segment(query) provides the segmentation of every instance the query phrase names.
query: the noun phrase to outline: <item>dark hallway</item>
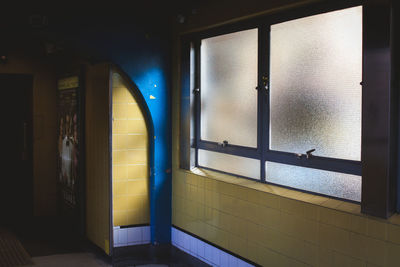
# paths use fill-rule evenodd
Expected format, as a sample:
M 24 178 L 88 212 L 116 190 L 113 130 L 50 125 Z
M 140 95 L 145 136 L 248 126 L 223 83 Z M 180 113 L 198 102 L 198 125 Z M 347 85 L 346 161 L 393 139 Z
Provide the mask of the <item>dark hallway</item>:
M 400 252 L 400 178 L 399 3 L 393 0 L 333 1 L 322 0 L 172 1 L 149 0 L 128 2 L 34 5 L 29 8 L 1 6 L 0 87 L 2 98 L 4 160 L 0 185 L 0 266 L 233 266 L 300 266 L 397 266 Z

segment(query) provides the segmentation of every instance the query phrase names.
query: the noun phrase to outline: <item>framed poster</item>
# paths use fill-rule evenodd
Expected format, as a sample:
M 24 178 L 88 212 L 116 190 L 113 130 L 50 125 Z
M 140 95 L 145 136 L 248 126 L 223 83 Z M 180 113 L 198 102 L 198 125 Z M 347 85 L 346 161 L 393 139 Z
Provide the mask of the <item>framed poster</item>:
M 58 162 L 57 176 L 58 186 L 58 199 L 62 216 L 69 218 L 76 223 L 72 223 L 80 228 L 83 223 L 84 213 L 84 174 L 83 169 L 84 163 L 83 146 L 83 115 L 84 117 L 82 102 L 83 104 L 83 76 L 81 71 L 79 74 L 71 74 L 62 76 L 57 80 L 58 102 L 58 127 L 57 146 L 58 150 L 57 154 Z

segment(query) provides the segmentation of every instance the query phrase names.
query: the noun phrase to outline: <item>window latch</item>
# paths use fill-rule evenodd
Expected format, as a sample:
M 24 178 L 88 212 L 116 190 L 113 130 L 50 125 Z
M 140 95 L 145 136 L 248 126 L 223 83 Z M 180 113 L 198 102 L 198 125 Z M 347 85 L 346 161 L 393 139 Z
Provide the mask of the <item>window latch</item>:
M 296 159 L 301 159 L 303 155 L 302 153 L 297 153 L 293 154 L 298 158 Z
M 217 144 L 224 148 L 225 147 L 228 145 L 228 141 L 226 140 L 225 140 L 222 142 Z
M 305 152 L 307 153 L 305 155 L 307 159 L 309 159 L 313 156 L 312 153 L 317 149 L 312 149 Z M 304 154 L 300 153 L 294 153 L 295 156 L 299 159 L 301 159 L 302 158 Z
M 312 153 L 313 152 L 317 149 L 312 149 L 307 151 L 306 152 L 306 158 L 308 159 L 312 157 L 313 156 Z
M 195 94 L 195 93 L 199 93 L 200 91 L 200 89 L 199 88 L 195 88 L 195 90 L 194 88 L 192 92 Z

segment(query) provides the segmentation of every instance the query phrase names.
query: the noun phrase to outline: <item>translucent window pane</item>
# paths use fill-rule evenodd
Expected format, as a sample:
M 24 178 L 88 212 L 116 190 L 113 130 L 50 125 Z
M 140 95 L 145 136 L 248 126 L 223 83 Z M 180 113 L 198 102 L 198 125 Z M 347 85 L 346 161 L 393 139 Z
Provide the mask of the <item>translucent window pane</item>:
M 308 150 L 315 148 L 314 154 L 320 156 L 353 160 L 360 160 L 361 150 L 361 100 L 362 58 L 362 7 L 356 7 L 308 17 L 277 24 L 271 26 L 270 79 L 270 149 L 289 152 L 303 153 Z
M 223 35 L 202 40 L 201 49 L 201 139 L 210 141 L 219 142 L 226 140 L 231 144 L 252 147 L 257 147 L 257 90 L 254 89 L 257 85 L 257 57 L 258 33 L 257 29 L 252 29 L 244 31 Z
M 248 158 L 236 156 L 204 150 L 198 150 L 198 162 L 199 166 L 213 169 L 222 171 L 247 177 L 256 179 L 260 179 L 260 161 L 255 159 Z
M 291 187 L 304 190 L 327 195 L 336 197 L 361 202 L 361 176 L 340 173 L 321 170 L 294 166 L 270 162 L 266 162 L 266 180 L 269 182 Z

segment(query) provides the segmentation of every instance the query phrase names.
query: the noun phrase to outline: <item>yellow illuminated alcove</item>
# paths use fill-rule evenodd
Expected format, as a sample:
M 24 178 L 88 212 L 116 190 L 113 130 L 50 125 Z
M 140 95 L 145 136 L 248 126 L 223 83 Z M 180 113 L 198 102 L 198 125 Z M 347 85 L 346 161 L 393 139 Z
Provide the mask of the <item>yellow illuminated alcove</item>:
M 129 89 L 129 84 L 124 81 L 120 74 L 114 72 L 112 75 L 112 157 L 113 219 L 113 226 L 128 226 L 149 224 L 150 220 L 149 197 L 149 147 L 148 132 L 144 115 L 141 110 L 137 102 Z

